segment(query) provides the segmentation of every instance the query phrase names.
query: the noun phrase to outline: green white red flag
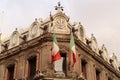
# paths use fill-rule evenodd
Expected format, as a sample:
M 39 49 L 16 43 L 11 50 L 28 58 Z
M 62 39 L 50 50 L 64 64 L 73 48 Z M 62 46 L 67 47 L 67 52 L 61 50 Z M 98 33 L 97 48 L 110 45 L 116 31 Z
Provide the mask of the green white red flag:
M 57 60 L 61 59 L 60 53 L 57 41 L 55 34 L 53 34 L 53 42 L 52 55 L 52 62 L 56 61 Z
M 71 33 L 70 42 L 70 46 L 72 54 L 72 67 L 74 67 L 74 65 L 76 62 L 76 55 L 75 44 L 74 40 L 73 33 Z

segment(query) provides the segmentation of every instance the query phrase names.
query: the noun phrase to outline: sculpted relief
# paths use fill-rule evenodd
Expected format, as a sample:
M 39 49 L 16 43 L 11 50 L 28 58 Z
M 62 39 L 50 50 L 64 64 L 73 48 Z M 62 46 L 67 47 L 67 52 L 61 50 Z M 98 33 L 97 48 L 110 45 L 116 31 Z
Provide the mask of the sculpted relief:
M 29 29 L 29 39 L 31 39 L 37 37 L 43 33 L 44 32 L 40 29 L 42 21 L 37 19 L 35 19 L 35 20 L 31 25 Z
M 65 19 L 61 17 L 62 18 L 59 18 L 55 19 L 54 24 L 54 26 L 55 24 L 58 29 L 62 29 L 65 30 L 66 28 L 66 20 Z
M 101 47 L 102 53 L 101 54 L 104 59 L 108 62 L 109 62 L 109 57 L 108 52 L 104 44 L 103 43 L 102 49 Z
M 85 32 L 84 27 L 80 24 L 82 23 L 80 23 L 76 26 L 78 30 L 76 34 L 77 34 L 78 39 L 79 39 L 85 43 Z
M 67 22 L 64 17 L 58 17 L 54 19 L 53 23 L 53 27 L 51 29 L 53 32 L 58 33 L 66 33 L 67 31 Z
M 93 34 L 91 36 L 91 46 L 92 50 L 96 52 L 98 55 L 99 50 L 97 41 Z
M 57 13 L 57 14 L 53 16 L 53 22 L 52 20 L 53 25 L 51 27 L 50 31 L 54 33 L 67 34 L 71 33 L 70 32 L 70 30 L 68 26 L 69 22 L 69 20 L 68 16 L 67 16 L 63 13 Z
M 20 35 L 18 31 L 16 30 L 18 29 L 16 29 L 11 36 L 10 40 L 10 44 L 9 48 L 10 48 L 19 44 L 20 40 L 19 39 Z

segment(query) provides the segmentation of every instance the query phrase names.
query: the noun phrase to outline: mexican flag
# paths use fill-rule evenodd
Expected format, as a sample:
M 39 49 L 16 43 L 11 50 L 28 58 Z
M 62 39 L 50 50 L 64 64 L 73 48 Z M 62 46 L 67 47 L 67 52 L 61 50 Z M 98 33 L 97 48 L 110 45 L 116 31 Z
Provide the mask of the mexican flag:
M 52 62 L 53 62 L 57 60 L 61 59 L 61 58 L 58 45 L 57 40 L 55 34 L 53 34 L 53 42 L 52 55 Z
M 74 67 L 74 65 L 76 62 L 76 55 L 75 44 L 74 40 L 73 33 L 71 33 L 70 42 L 70 46 L 72 54 L 72 61 L 73 59 L 72 63 L 72 67 Z

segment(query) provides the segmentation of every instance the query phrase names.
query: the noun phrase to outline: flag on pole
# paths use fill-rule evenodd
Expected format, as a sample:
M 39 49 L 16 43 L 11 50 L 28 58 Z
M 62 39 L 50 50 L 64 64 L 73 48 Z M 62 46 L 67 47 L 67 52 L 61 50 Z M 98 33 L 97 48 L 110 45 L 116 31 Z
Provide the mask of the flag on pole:
M 75 44 L 74 40 L 73 33 L 71 33 L 70 42 L 70 46 L 72 54 L 72 58 L 73 62 L 72 60 L 73 64 L 72 62 L 72 67 L 74 67 L 74 65 L 76 62 L 76 55 Z
M 52 62 L 56 61 L 57 60 L 61 59 L 60 53 L 57 41 L 55 34 L 53 34 L 53 42 L 52 55 Z

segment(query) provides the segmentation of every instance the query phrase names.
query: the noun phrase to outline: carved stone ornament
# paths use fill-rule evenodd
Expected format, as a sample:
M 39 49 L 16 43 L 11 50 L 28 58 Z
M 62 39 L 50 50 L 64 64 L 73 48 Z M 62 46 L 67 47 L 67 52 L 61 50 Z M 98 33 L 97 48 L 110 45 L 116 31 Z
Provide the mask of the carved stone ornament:
M 78 80 L 87 80 L 83 77 L 83 73 L 82 73 L 78 76 Z
M 119 68 L 119 66 L 117 58 L 115 54 L 113 52 L 112 59 L 111 57 L 112 61 L 113 59 L 112 64 L 114 67 L 115 68 L 118 70 Z
M 43 33 L 43 30 L 41 28 L 40 30 L 41 22 L 36 19 L 35 20 L 31 25 L 29 31 L 29 39 L 33 39 L 33 38 L 37 37 Z
M 35 77 L 34 75 L 34 79 L 32 80 L 36 80 L 43 79 L 44 78 L 44 74 L 40 71 L 37 71 Z
M 10 48 L 19 44 L 19 33 L 16 29 L 16 32 L 15 30 L 11 36 L 10 43 L 9 49 Z
M 65 29 L 66 24 L 66 20 L 63 18 L 57 18 L 57 20 L 56 18 L 54 23 L 58 29 Z
M 31 35 L 34 36 L 36 35 L 38 30 L 38 27 L 35 23 L 32 27 L 31 31 Z
M 67 26 L 67 22 L 65 18 L 61 16 L 60 17 L 56 17 L 53 22 L 53 27 L 51 29 L 52 32 L 57 33 L 68 33 L 69 31 L 68 27 Z
M 101 54 L 104 59 L 108 62 L 109 62 L 109 58 L 107 49 L 103 43 L 102 50 L 101 48 L 102 52 Z
M 85 43 L 85 32 L 84 28 L 81 24 L 80 22 L 76 27 L 78 28 L 78 30 L 76 34 L 77 34 L 78 38 L 79 39 Z
M 95 37 L 94 38 L 93 33 L 91 37 L 92 45 L 91 46 L 94 52 L 95 51 L 97 54 L 99 51 L 97 41 Z
M 18 39 L 18 35 L 17 34 L 13 34 L 12 40 L 12 44 L 15 45 L 17 43 Z

